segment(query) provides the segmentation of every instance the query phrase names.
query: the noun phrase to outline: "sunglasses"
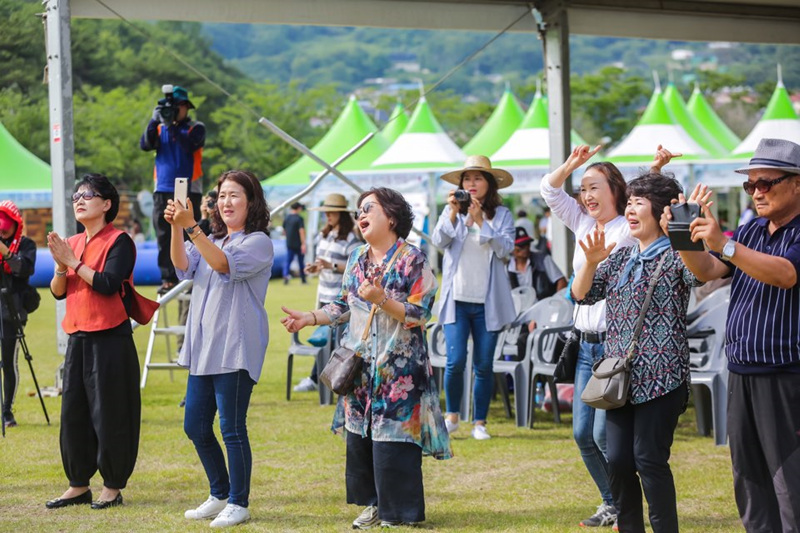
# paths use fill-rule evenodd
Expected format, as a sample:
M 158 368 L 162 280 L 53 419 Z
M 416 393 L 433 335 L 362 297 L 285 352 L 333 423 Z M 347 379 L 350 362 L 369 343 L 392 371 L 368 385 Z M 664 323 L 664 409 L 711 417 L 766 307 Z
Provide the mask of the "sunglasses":
M 91 200 L 92 198 L 97 197 L 103 199 L 101 195 L 91 190 L 87 190 L 83 192 L 77 192 L 72 195 L 72 203 L 76 203 L 82 198 L 87 201 Z
M 362 214 L 368 214 L 376 204 L 373 202 L 366 202 L 357 210 L 356 215 L 356 219 L 360 219 Z
M 747 194 L 752 196 L 755 192 L 757 190 L 762 193 L 768 192 L 775 185 L 789 178 L 798 175 L 794 173 L 788 173 L 775 179 L 771 180 L 760 179 L 755 182 L 751 182 L 747 181 L 742 184 L 744 190 Z

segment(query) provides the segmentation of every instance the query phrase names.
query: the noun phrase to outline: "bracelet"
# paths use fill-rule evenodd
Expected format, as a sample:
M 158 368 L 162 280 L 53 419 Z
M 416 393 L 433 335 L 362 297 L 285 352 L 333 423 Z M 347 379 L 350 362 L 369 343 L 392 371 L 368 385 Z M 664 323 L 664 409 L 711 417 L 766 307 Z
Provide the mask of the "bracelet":
M 83 262 L 81 260 L 77 265 L 74 270 L 77 275 L 79 270 L 79 269 L 84 266 L 85 266 Z
M 389 300 L 389 297 L 386 293 L 382 301 L 381 302 L 377 304 L 377 307 L 382 309 L 384 304 Z
M 195 240 L 204 232 L 200 231 L 202 232 L 190 233 L 189 236 L 189 240 L 193 242 Z
M 312 316 L 314 320 L 313 326 L 316 326 L 318 323 L 316 315 L 314 311 L 311 311 Z
M 198 229 L 199 227 L 199 223 L 196 223 L 195 225 L 191 227 L 184 230 L 190 236 L 194 234 L 197 227 Z
M 55 276 L 62 277 L 66 275 L 67 271 L 67 269 L 65 269 L 62 271 L 61 271 L 56 268 L 54 272 Z

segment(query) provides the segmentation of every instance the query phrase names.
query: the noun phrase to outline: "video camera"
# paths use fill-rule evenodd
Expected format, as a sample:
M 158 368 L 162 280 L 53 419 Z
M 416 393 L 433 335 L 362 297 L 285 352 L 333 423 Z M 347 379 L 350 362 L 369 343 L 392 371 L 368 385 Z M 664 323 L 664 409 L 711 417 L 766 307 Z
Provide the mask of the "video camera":
M 174 120 L 177 114 L 178 106 L 173 94 L 174 88 L 173 84 L 166 84 L 162 86 L 162 91 L 165 96 L 158 101 L 158 105 L 156 108 L 161 123 L 167 125 L 171 124 Z

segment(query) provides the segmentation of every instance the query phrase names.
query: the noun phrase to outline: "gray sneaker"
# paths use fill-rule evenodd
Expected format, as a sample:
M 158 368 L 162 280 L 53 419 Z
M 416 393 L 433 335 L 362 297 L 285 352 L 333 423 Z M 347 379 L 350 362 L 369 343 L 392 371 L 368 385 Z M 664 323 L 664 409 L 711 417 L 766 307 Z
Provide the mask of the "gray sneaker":
M 369 529 L 380 524 L 380 520 L 378 517 L 378 510 L 377 506 L 367 506 L 362 512 L 352 523 L 352 528 L 364 530 Z
M 382 529 L 390 529 L 397 528 L 405 526 L 410 527 L 414 527 L 418 524 L 412 522 L 394 521 L 389 521 L 383 520 L 380 524 Z
M 617 511 L 615 507 L 604 502 L 597 509 L 596 513 L 590 517 L 580 522 L 580 527 L 598 527 L 611 526 L 615 523 L 617 515 Z

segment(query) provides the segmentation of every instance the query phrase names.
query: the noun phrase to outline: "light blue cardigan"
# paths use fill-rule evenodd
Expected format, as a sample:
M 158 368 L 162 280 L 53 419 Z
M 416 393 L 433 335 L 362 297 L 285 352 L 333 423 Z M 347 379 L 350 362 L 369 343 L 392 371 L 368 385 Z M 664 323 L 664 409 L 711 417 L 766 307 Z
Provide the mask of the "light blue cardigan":
M 512 214 L 506 207 L 498 206 L 493 220 L 485 220 L 482 226 L 480 236 L 480 244 L 489 244 L 491 251 L 489 282 L 485 302 L 486 323 L 488 331 L 498 331 L 515 319 L 515 311 L 511 293 L 511 287 L 503 260 L 508 258 L 514 246 L 515 229 Z M 455 226 L 450 222 L 450 206 L 446 205 L 438 220 L 431 239 L 434 245 L 444 250 L 441 302 L 438 318 L 440 324 L 455 323 L 455 301 L 453 295 L 453 281 L 468 231 L 465 225 L 466 216 L 458 213 Z

